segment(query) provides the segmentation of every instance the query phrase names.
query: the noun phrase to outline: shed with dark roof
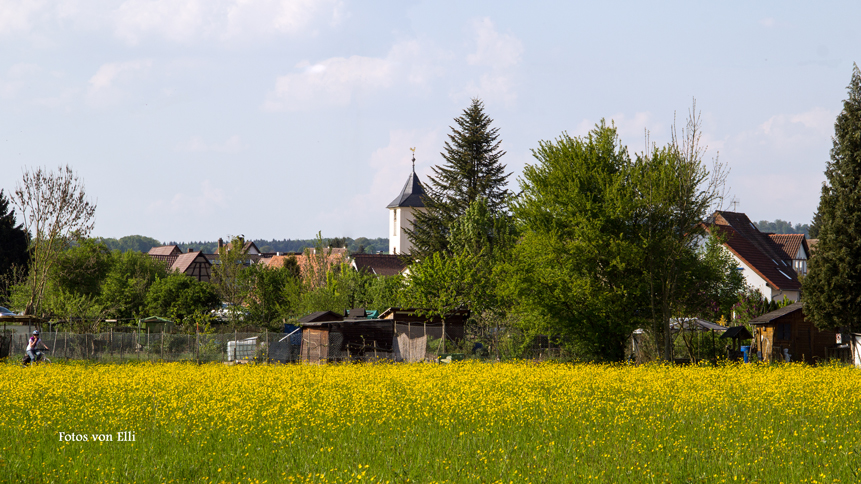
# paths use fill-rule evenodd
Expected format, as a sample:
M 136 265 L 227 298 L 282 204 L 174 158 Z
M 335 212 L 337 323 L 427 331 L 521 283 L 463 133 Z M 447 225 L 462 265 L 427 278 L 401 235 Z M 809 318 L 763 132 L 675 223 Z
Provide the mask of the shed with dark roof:
M 816 362 L 826 360 L 837 348 L 837 332 L 832 330 L 819 330 L 811 321 L 807 320 L 803 312 L 803 302 L 796 302 L 752 319 L 750 323 L 754 329 L 754 346 L 765 361 L 783 361 L 788 354 L 793 361 Z

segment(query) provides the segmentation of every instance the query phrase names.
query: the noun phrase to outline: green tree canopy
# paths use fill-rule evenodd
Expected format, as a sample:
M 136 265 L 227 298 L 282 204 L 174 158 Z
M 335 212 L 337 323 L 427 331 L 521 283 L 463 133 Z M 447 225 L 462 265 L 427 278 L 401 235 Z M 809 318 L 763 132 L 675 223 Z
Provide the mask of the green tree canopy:
M 817 211 L 818 243 L 815 256 L 810 261 L 808 273 L 803 282 L 805 304 L 803 313 L 821 328 L 851 327 L 856 330 L 861 326 L 861 203 L 861 99 L 861 72 L 855 64 L 848 90 L 848 96 L 836 121 L 830 160 L 825 167 L 826 182 L 822 188 L 819 206 Z
M 120 319 L 134 319 L 146 316 L 146 296 L 151 286 L 158 279 L 168 277 L 168 266 L 163 262 L 155 259 L 144 253 L 135 251 L 120 252 L 116 250 L 112 254 L 113 261 L 110 269 L 104 278 L 101 297 L 102 303 L 111 308 L 111 316 Z
M 522 191 L 513 211 L 525 234 L 516 249 L 512 272 L 512 286 L 524 312 L 537 315 L 534 330 L 546 334 L 562 334 L 567 336 L 580 355 L 601 360 L 618 360 L 622 358 L 624 342 L 631 332 L 645 321 L 642 286 L 643 253 L 638 242 L 633 189 L 625 182 L 632 163 L 627 150 L 620 142 L 615 129 L 602 123 L 584 138 L 572 138 L 566 134 L 552 142 L 541 142 L 533 153 L 538 163 L 526 166 L 520 184 Z
M 152 285 L 146 297 L 146 309 L 150 316 L 166 317 L 181 323 L 193 318 L 202 313 L 207 313 L 221 306 L 219 297 L 211 284 L 199 281 L 189 276 L 179 273 L 172 273 L 166 277 L 157 279 Z
M 638 155 L 634 161 L 620 142 L 614 127 L 603 122 L 585 137 L 572 138 L 565 134 L 553 142 L 542 142 L 534 152 L 537 163 L 526 167 L 520 183 L 522 192 L 512 211 L 523 232 L 509 270 L 510 287 L 535 332 L 564 335 L 573 349 L 584 358 L 603 360 L 621 360 L 625 342 L 635 328 L 651 326 L 656 337 L 664 333 L 665 357 L 670 357 L 669 322 L 672 317 L 701 315 L 715 305 L 728 309 L 742 283 L 731 262 L 716 239 L 703 243 L 707 234 L 703 222 L 720 193 L 723 176 L 719 166 L 712 174 L 703 166 L 695 128 L 690 123 L 683 139 Z

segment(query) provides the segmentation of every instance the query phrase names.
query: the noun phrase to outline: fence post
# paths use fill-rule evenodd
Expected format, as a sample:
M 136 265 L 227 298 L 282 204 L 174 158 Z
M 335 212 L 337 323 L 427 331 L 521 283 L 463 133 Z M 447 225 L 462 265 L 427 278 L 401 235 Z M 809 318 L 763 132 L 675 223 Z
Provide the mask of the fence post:
M 197 363 L 198 365 L 200 364 L 199 353 L 199 332 L 197 327 L 196 326 L 195 341 L 195 351 Z
M 68 332 L 64 333 L 64 358 L 65 358 L 67 362 L 68 360 L 67 344 Z
M 270 352 L 269 347 L 268 333 L 268 329 L 269 328 L 265 329 L 266 349 L 266 361 L 268 364 L 269 360 L 269 356 Z
M 161 360 L 164 361 L 164 327 L 162 327 L 161 342 L 160 347 L 161 345 Z
M 113 355 L 113 332 L 112 328 L 109 328 L 109 339 L 108 343 L 110 347 L 109 351 L 109 355 L 110 355 L 112 359 Z

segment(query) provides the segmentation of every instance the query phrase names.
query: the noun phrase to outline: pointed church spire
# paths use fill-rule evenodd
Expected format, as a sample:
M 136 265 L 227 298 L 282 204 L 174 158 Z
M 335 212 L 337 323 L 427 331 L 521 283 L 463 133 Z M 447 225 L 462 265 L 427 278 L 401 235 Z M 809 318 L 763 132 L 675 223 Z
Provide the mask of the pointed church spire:
M 412 170 L 404 186 L 400 195 L 387 206 L 387 208 L 406 207 L 425 207 L 424 203 L 422 199 L 425 195 L 424 189 L 415 172 L 415 155 L 414 157 L 415 148 L 410 148 L 413 153 L 412 160 Z

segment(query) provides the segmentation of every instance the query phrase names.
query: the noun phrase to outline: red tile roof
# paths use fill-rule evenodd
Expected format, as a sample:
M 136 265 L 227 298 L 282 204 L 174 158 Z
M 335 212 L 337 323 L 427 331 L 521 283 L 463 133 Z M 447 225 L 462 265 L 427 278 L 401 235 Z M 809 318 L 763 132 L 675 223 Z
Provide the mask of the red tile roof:
M 163 262 L 169 269 L 180 255 L 161 255 L 149 253 L 150 257 L 156 260 Z
M 741 213 L 718 211 L 710 218 L 709 231 L 718 231 L 726 238 L 725 246 L 746 265 L 775 288 L 782 291 L 800 291 L 801 285 L 791 263 L 791 258 L 787 258 L 782 248 L 771 239 L 768 235 L 761 232 L 753 225 L 745 214 Z
M 794 260 L 802 246 L 808 259 L 810 252 L 804 234 L 771 234 L 767 234 L 782 250 L 785 254 L 787 259 Z
M 379 254 L 353 254 L 353 265 L 358 270 L 366 270 L 374 274 L 387 276 L 398 274 L 406 268 L 399 255 Z
M 185 273 L 186 273 L 191 265 L 195 262 L 204 262 L 211 265 L 205 254 L 204 256 L 201 251 L 195 251 L 197 252 L 184 253 L 178 256 L 172 264 L 170 269 Z M 197 260 L 199 256 L 201 260 Z
M 169 256 L 178 255 L 182 253 L 181 249 L 176 245 L 169 245 L 165 246 L 154 247 L 149 250 L 148 254 L 154 256 Z

